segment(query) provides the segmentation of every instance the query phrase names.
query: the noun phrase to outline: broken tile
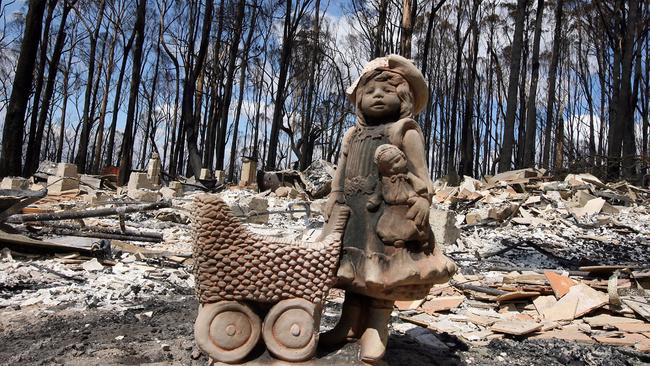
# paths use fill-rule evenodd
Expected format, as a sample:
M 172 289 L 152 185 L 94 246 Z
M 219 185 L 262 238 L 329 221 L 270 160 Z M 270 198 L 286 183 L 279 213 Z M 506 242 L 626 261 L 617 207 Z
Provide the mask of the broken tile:
M 608 296 L 604 293 L 596 290 L 584 284 L 577 284 L 579 285 L 572 286 L 567 294 L 559 300 L 557 304 L 551 308 L 547 309 L 544 313 L 546 320 L 569 320 L 580 317 L 590 312 L 607 304 L 608 302 Z M 575 312 L 571 318 L 569 316 L 575 303 Z
M 467 313 L 466 316 L 468 321 L 476 325 L 487 327 L 490 326 L 500 319 L 500 318 L 477 315 L 472 313 Z
M 622 317 L 613 316 L 608 314 L 601 314 L 596 316 L 590 317 L 585 317 L 583 320 L 592 327 L 600 328 L 605 327 L 614 327 L 618 325 L 627 324 L 643 324 L 643 321 L 638 319 Z
M 529 321 L 513 320 L 508 320 L 506 321 L 499 321 L 492 325 L 490 329 L 494 332 L 498 332 L 503 333 L 514 335 L 523 335 L 531 333 L 540 330 L 543 324 Z
M 576 285 L 576 282 L 567 276 L 563 276 L 554 272 L 550 271 L 545 271 L 544 274 L 550 284 L 557 299 L 560 299 L 569 292 L 569 290 L 572 286 Z
M 421 300 L 409 301 L 397 301 L 396 300 L 395 305 L 398 309 L 402 311 L 407 310 L 414 310 L 418 308 L 424 301 L 426 299 L 419 299 Z
M 485 339 L 489 336 L 493 334 L 493 332 L 487 329 L 486 330 L 471 332 L 463 334 L 461 336 L 469 341 L 473 342 Z
M 533 298 L 538 296 L 541 294 L 538 292 L 516 291 L 512 292 L 510 292 L 506 294 L 500 295 L 496 297 L 496 300 L 500 302 L 511 301 L 525 299 Z
M 557 339 L 581 343 L 590 344 L 595 343 L 594 339 L 582 332 L 576 329 L 558 329 L 554 330 L 546 331 L 537 335 L 530 337 L 530 339 Z
M 606 202 L 603 198 L 595 198 L 590 200 L 582 207 L 571 208 L 570 211 L 575 217 L 580 218 L 585 216 L 594 215 L 600 213 L 604 206 Z
M 550 296 L 540 296 L 533 300 L 533 305 L 534 303 L 535 308 L 540 315 L 543 315 L 544 311 L 549 308 L 553 307 L 557 302 L 556 298 L 554 296 L 548 295 Z
M 630 307 L 633 311 L 641 316 L 650 322 L 650 304 L 647 303 L 646 300 L 641 297 L 628 297 L 626 298 L 622 298 L 623 303 Z
M 91 272 L 100 271 L 104 269 L 104 267 L 101 263 L 100 264 L 96 258 L 94 258 L 81 264 L 81 267 L 85 270 L 89 272 Z
M 647 338 L 640 334 L 632 333 L 625 333 L 622 337 L 606 336 L 594 336 L 594 339 L 600 343 L 605 344 L 619 346 L 633 346 L 638 343 L 642 342 L 646 342 Z
M 573 320 L 575 317 L 578 304 L 578 297 L 569 297 L 565 296 L 553 306 L 546 308 L 541 312 L 545 320 L 554 321 L 560 321 Z
M 431 314 L 438 312 L 450 310 L 456 308 L 461 305 L 465 298 L 464 296 L 451 296 L 447 297 L 435 297 L 432 299 L 427 301 L 422 304 L 422 308 L 426 313 Z
M 650 323 L 615 323 L 614 325 L 618 330 L 630 333 L 645 333 L 650 332 Z

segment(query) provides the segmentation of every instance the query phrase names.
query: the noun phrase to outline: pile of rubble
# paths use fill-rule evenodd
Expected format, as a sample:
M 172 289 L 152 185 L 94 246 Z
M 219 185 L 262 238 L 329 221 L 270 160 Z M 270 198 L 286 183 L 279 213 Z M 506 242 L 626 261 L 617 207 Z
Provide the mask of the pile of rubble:
M 531 271 L 511 272 L 501 272 L 493 271 L 475 275 L 457 274 L 451 283 L 435 287 L 426 299 L 410 302 L 398 302 L 399 316 L 405 323 L 397 326 L 406 333 L 417 325 L 437 332 L 452 334 L 474 345 L 484 345 L 493 340 L 508 337 L 538 339 L 558 339 L 583 343 L 631 346 L 642 352 L 650 352 L 650 292 L 644 289 L 650 285 L 650 272 L 632 270 L 625 272 L 617 272 L 608 279 L 601 276 L 612 273 L 613 269 L 593 268 L 593 272 L 580 272 L 545 271 L 541 273 Z
M 451 334 L 472 345 L 484 345 L 496 339 L 559 339 L 587 343 L 631 346 L 644 353 L 650 349 L 650 271 L 650 212 L 648 206 L 650 191 L 624 182 L 606 184 L 588 174 L 570 175 L 558 182 L 541 170 L 528 169 L 508 172 L 478 180 L 466 177 L 461 185 L 453 188 L 438 180 L 429 219 L 437 241 L 461 268 L 450 283 L 434 287 L 426 299 L 396 303 L 394 332 L 408 334 L 426 347 L 444 347 L 434 332 Z M 335 167 L 327 162 L 317 162 L 304 172 L 290 170 L 267 173 L 258 181 L 254 161 L 248 161 L 238 186 L 224 186 L 224 172 L 202 172 L 200 177 L 167 182 L 160 181 L 160 161 L 153 155 L 146 172 L 133 172 L 126 187 L 116 187 L 113 174 L 94 176 L 78 174 L 73 164 L 44 164 L 32 179 L 5 178 L 0 185 L 0 260 L 0 314 L 9 318 L 19 313 L 45 311 L 56 308 L 142 309 L 139 316 L 152 317 L 147 309 L 138 308 L 144 302 L 169 298 L 179 302 L 193 297 L 190 218 L 193 197 L 207 187 L 218 193 L 250 230 L 260 234 L 307 240 L 318 237 L 324 220 L 321 211 L 330 189 Z M 332 290 L 327 309 L 342 301 L 342 291 Z M 336 320 L 326 311 L 324 319 Z
M 195 180 L 173 181 L 164 186 L 160 180 L 159 162 L 153 157 L 146 172 L 132 172 L 127 186 L 111 189 L 110 175 L 100 176 L 79 175 L 72 164 L 43 164 L 39 179 L 5 178 L 0 194 L 0 312 L 8 316 L 17 312 L 44 311 L 56 307 L 79 308 L 97 308 L 122 311 L 137 308 L 147 301 L 162 301 L 167 298 L 177 301 L 194 297 L 194 278 L 191 273 L 192 235 L 190 226 L 194 196 L 203 192 Z M 233 186 L 218 193 L 250 229 L 259 234 L 287 237 L 316 236 L 324 220 L 313 210 L 304 193 L 282 194 L 282 189 L 258 193 L 251 189 Z M 48 183 L 64 181 L 62 190 Z
M 570 174 L 562 181 L 555 181 L 542 170 L 527 169 L 504 173 L 478 180 L 466 177 L 460 186 L 453 187 L 437 181 L 431 222 L 446 220 L 445 237 L 437 241 L 445 243 L 445 252 L 460 265 L 460 271 L 450 283 L 435 287 L 426 299 L 410 302 L 398 302 L 399 316 L 405 323 L 397 325 L 399 331 L 415 333 L 415 338 L 433 346 L 430 334 L 419 330 L 419 326 L 441 333 L 450 333 L 472 344 L 483 345 L 493 340 L 507 337 L 537 339 L 560 339 L 575 342 L 631 346 L 642 352 L 650 352 L 650 213 L 647 207 L 650 191 L 624 182 L 605 184 L 590 174 Z M 461 230 L 455 233 L 454 226 Z
M 456 223 L 462 230 L 462 239 L 448 244 L 447 251 L 454 254 L 454 258 L 466 264 L 485 270 L 495 265 L 514 267 L 557 268 L 574 269 L 580 266 L 595 265 L 605 265 L 650 264 L 650 212 L 647 204 L 650 198 L 650 191 L 624 182 L 604 184 L 594 176 L 587 174 L 568 175 L 563 181 L 553 181 L 542 170 L 527 169 L 508 172 L 485 178 L 481 181 L 467 177 L 459 187 L 450 187 L 438 183 L 434 201 L 441 207 L 451 209 L 456 213 Z

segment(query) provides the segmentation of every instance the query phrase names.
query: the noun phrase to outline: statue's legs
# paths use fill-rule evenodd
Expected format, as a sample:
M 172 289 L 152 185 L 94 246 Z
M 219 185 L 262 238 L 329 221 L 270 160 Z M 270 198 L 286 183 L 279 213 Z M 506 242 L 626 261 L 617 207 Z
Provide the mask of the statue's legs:
M 340 319 L 336 326 L 332 329 L 320 335 L 319 343 L 326 346 L 330 346 L 355 341 L 359 338 L 362 326 L 364 322 L 364 313 L 362 312 L 363 304 L 366 299 L 364 296 L 356 294 L 346 291 Z
M 361 336 L 359 341 L 361 352 L 361 357 L 364 362 L 371 364 L 378 363 L 384 355 L 386 348 L 388 337 L 388 324 L 390 320 L 391 313 L 393 309 L 394 301 L 390 300 L 383 300 L 368 298 L 367 317 L 365 323 L 365 328 Z

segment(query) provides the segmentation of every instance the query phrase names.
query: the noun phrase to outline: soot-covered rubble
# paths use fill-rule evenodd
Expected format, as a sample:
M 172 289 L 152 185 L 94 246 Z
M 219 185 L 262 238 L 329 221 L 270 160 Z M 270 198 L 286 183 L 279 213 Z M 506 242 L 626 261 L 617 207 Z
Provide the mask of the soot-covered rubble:
M 390 364 L 490 365 L 494 364 L 559 365 L 643 364 L 650 361 L 650 307 L 648 299 L 650 216 L 647 207 L 650 191 L 625 182 L 605 184 L 593 176 L 578 173 L 559 180 L 529 168 L 478 180 L 466 177 L 457 188 L 437 181 L 431 220 L 438 242 L 444 242 L 446 253 L 459 264 L 460 271 L 449 283 L 436 286 L 424 300 L 397 303 L 386 360 Z M 196 314 L 191 253 L 192 202 L 198 181 L 172 182 L 118 190 L 102 177 L 78 176 L 76 172 L 60 171 L 64 175 L 77 175 L 78 187 L 31 201 L 10 215 L 2 216 L 0 243 L 0 345 L 0 359 L 11 363 L 58 364 L 142 364 L 164 362 L 171 364 L 206 364 L 207 360 L 192 343 L 192 322 Z M 284 172 L 271 188 L 258 193 L 255 187 L 218 186 L 219 194 L 254 233 L 295 238 L 316 238 L 324 220 L 320 214 L 332 167 L 323 163 L 294 176 Z M 19 215 L 128 206 L 144 203 L 132 197 L 145 197 L 148 201 L 167 202 L 169 207 L 107 216 L 41 222 L 16 220 Z M 336 323 L 343 296 L 336 288 L 329 296 L 321 328 L 328 329 Z M 34 177 L 30 182 L 6 183 L 8 188 L 39 190 L 48 184 Z M 29 240 L 60 243 L 67 248 L 54 252 L 30 244 Z M 92 237 L 102 230 L 117 230 L 122 239 Z M 0 203 L 17 199 L 16 189 L 2 192 Z M 109 243 L 110 251 L 81 251 L 74 248 L 94 248 Z M 51 168 L 46 176 L 57 176 L 57 169 Z M 30 238 L 17 240 L 13 235 Z

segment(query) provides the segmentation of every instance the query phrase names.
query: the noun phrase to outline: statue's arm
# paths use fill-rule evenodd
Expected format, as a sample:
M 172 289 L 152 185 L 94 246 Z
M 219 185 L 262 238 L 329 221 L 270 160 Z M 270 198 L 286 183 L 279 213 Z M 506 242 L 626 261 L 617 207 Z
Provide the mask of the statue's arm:
M 426 198 L 430 204 L 433 191 L 433 186 L 430 178 L 428 172 L 423 139 L 419 131 L 414 129 L 410 129 L 404 134 L 402 146 L 404 152 L 407 158 L 407 164 L 409 173 L 413 174 L 416 178 L 420 180 L 421 184 L 416 184 L 414 188 L 420 197 Z
M 354 129 L 354 127 L 348 130 L 344 136 L 342 143 L 341 152 L 338 160 L 336 169 L 334 177 L 331 185 L 331 189 L 332 193 L 338 192 L 342 193 L 344 188 L 345 172 L 349 147 L 349 142 Z
M 337 164 L 337 167 L 331 185 L 331 192 L 325 207 L 325 215 L 329 218 L 333 208 L 336 203 L 344 204 L 345 202 L 344 194 L 343 192 L 344 188 L 345 172 L 349 142 L 352 132 L 354 128 L 350 128 L 345 135 L 343 139 L 341 151 Z
M 403 150 L 407 158 L 407 165 L 409 172 L 423 182 L 420 186 L 416 196 L 410 198 L 409 203 L 411 206 L 406 216 L 409 219 L 413 220 L 417 226 L 422 227 L 428 224 L 429 216 L 429 207 L 431 202 L 432 192 L 432 185 L 428 175 L 423 138 L 417 129 L 409 129 L 404 135 L 402 144 Z

